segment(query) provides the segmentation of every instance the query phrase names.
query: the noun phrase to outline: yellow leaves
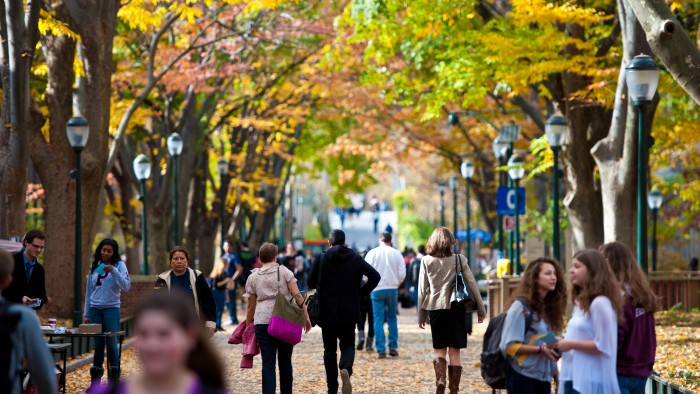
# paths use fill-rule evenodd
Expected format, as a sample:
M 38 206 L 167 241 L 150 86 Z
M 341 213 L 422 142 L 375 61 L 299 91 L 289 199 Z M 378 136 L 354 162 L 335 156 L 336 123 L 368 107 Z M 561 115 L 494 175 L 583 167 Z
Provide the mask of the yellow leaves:
M 598 24 L 614 17 L 611 15 L 607 15 L 592 8 L 586 8 L 577 6 L 570 2 L 566 2 L 559 5 L 543 0 L 513 0 L 513 9 L 510 14 L 513 19 L 515 25 L 567 23 L 575 23 L 584 26 Z
M 150 32 L 161 25 L 167 12 L 166 8 L 157 6 L 158 0 L 122 0 L 122 5 L 118 11 L 117 17 L 128 25 L 133 29 L 145 32 Z
M 79 35 L 70 29 L 67 24 L 56 19 L 54 17 L 51 13 L 47 11 L 42 8 L 40 11 L 40 18 L 38 24 L 38 29 L 41 34 L 45 35 L 49 33 L 56 36 L 65 35 L 75 40 L 75 41 L 79 41 L 80 39 Z

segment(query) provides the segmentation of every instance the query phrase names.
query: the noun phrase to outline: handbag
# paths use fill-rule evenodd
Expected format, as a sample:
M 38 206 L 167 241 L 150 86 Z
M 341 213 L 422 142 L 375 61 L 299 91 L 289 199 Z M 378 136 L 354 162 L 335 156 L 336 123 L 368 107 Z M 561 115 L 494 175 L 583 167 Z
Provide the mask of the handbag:
M 304 309 L 296 305 L 293 296 L 289 301 L 284 297 L 281 291 L 278 291 L 268 327 L 268 334 L 291 345 L 295 345 L 300 342 L 305 321 Z M 278 267 L 278 289 L 280 285 L 279 265 Z
M 476 301 L 467 286 L 462 272 L 461 255 L 455 255 L 455 264 L 456 270 L 454 292 L 454 301 L 457 306 L 464 309 L 468 312 L 476 310 Z
M 319 258 L 319 275 L 316 287 L 316 292 L 312 295 L 307 298 L 306 303 L 307 307 L 307 311 L 312 327 L 317 325 L 320 321 L 321 313 L 320 289 L 322 280 L 323 264 L 323 253 Z

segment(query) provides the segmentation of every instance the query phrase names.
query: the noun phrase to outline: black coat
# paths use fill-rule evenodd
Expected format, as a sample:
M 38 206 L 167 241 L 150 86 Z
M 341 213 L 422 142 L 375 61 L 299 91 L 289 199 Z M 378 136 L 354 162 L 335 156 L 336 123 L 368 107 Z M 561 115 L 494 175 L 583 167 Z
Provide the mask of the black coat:
M 31 298 L 38 298 L 42 301 L 40 307 L 34 309 L 40 309 L 48 300 L 46 293 L 45 280 L 45 272 L 44 268 L 41 264 L 36 263 L 33 268 L 30 280 L 27 283 L 24 264 L 23 251 L 13 254 L 14 263 L 13 280 L 9 287 L 2 292 L 2 296 L 11 302 L 21 304 L 23 296 Z
M 368 295 L 378 285 L 381 275 L 372 267 L 357 253 L 348 247 L 336 245 L 316 257 L 309 274 L 308 283 L 309 288 L 315 289 L 320 285 L 321 316 L 318 324 L 323 327 L 328 321 L 340 324 L 354 325 L 359 321 L 360 307 L 360 297 Z M 319 278 L 319 264 L 323 264 L 322 278 Z M 363 276 L 368 277 L 367 281 L 363 286 L 362 281 Z
M 216 307 L 212 292 L 204 276 L 201 271 L 186 268 L 189 276 L 191 285 L 194 277 L 194 285 L 192 286 L 193 294 L 197 303 L 195 307 L 199 314 L 201 320 L 207 328 L 215 328 L 216 316 Z M 159 275 L 153 288 L 157 291 L 170 291 L 170 277 L 171 269 Z

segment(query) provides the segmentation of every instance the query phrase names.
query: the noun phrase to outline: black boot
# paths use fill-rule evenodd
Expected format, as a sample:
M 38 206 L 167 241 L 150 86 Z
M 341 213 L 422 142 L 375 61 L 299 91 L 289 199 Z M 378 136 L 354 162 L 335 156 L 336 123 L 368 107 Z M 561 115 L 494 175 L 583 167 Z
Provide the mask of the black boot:
M 89 388 L 85 391 L 87 393 L 97 392 L 100 386 L 101 379 L 104 373 L 104 368 L 96 366 L 92 366 L 89 371 L 90 375 L 90 379 L 91 383 Z
M 116 366 L 110 366 L 108 370 L 108 381 L 111 383 L 116 383 L 119 381 L 120 375 L 120 367 Z

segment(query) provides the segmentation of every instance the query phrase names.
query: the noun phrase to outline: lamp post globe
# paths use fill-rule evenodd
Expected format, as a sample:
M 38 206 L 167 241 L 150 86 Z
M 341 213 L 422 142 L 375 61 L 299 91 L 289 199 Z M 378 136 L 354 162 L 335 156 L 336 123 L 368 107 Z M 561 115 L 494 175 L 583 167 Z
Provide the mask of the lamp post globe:
M 459 117 L 456 112 L 450 112 L 448 115 L 448 123 L 452 126 L 457 126 L 459 123 Z
M 654 273 L 657 269 L 657 254 L 658 250 L 657 229 L 658 212 L 661 207 L 663 203 L 663 196 L 660 191 L 655 189 L 650 192 L 647 198 L 649 207 L 652 211 L 652 270 Z
M 70 176 L 76 180 L 75 216 L 76 217 L 74 234 L 75 242 L 74 248 L 75 252 L 74 261 L 74 295 L 73 324 L 75 328 L 82 323 L 81 297 L 82 293 L 82 267 L 81 263 L 82 245 L 82 214 L 81 209 L 82 205 L 81 180 L 81 153 L 87 142 L 89 135 L 89 124 L 87 120 L 80 116 L 70 118 L 66 125 L 66 133 L 69 143 L 76 154 L 76 169 L 71 172 Z
M 515 181 L 519 181 L 523 178 L 525 174 L 525 170 L 524 166 L 525 164 L 524 159 L 518 156 L 514 156 L 509 159 L 507 164 L 509 168 L 508 169 L 508 173 L 511 179 Z
M 167 139 L 166 143 L 168 151 L 172 159 L 173 169 L 172 194 L 173 201 L 172 208 L 172 224 L 171 228 L 172 234 L 172 246 L 176 246 L 180 243 L 179 230 L 178 209 L 179 205 L 178 196 L 178 183 L 179 179 L 178 168 L 178 159 L 183 150 L 183 145 L 184 145 L 182 137 L 177 133 L 172 133 Z
M 626 68 L 626 81 L 629 95 L 632 100 L 634 105 L 643 105 L 651 103 L 658 87 L 659 71 L 657 63 L 650 57 L 644 54 L 641 54 L 634 57 Z
M 545 124 L 545 132 L 548 143 L 551 148 L 557 148 L 561 147 L 563 140 L 565 136 L 568 132 L 568 125 L 565 118 L 563 116 L 560 111 L 556 111 L 547 121 Z
M 520 268 L 520 243 L 519 220 L 520 213 L 519 210 L 519 181 L 525 176 L 524 159 L 518 156 L 512 156 L 508 161 L 508 172 L 510 177 L 514 182 L 515 194 L 514 192 L 515 202 L 515 208 L 514 212 L 515 224 L 515 250 L 512 271 L 515 275 L 519 274 Z
M 663 203 L 663 197 L 662 193 L 658 190 L 655 189 L 650 192 L 647 198 L 649 208 L 653 210 L 659 210 Z
M 561 263 L 563 269 L 566 265 L 561 261 L 560 248 L 559 197 L 559 173 L 558 168 L 559 164 L 559 160 L 558 156 L 564 139 L 568 133 L 568 125 L 561 112 L 557 110 L 547 121 L 545 125 L 545 131 L 548 142 L 553 153 L 552 188 L 552 214 L 553 220 L 552 249 L 553 258 Z
M 473 176 L 475 171 L 475 167 L 471 161 L 465 161 L 461 163 L 460 170 L 461 174 L 464 179 L 471 179 Z
M 144 154 L 140 154 L 133 160 L 133 167 L 135 175 L 140 185 L 140 199 L 142 203 L 141 228 L 143 261 L 141 270 L 143 275 L 148 275 L 148 247 L 147 224 L 146 201 L 146 180 L 150 177 L 151 169 L 151 163 L 148 157 Z
M 184 143 L 182 137 L 177 133 L 171 133 L 168 138 L 166 142 L 169 154 L 174 157 L 179 156 L 182 152 Z
M 505 156 L 506 152 L 506 151 L 509 146 L 508 142 L 506 142 L 502 141 L 500 137 L 496 137 L 493 142 L 493 149 L 494 155 L 497 159 L 501 159 Z
M 217 169 L 220 176 L 224 176 L 228 168 L 228 164 L 227 160 L 222 157 L 217 161 Z

